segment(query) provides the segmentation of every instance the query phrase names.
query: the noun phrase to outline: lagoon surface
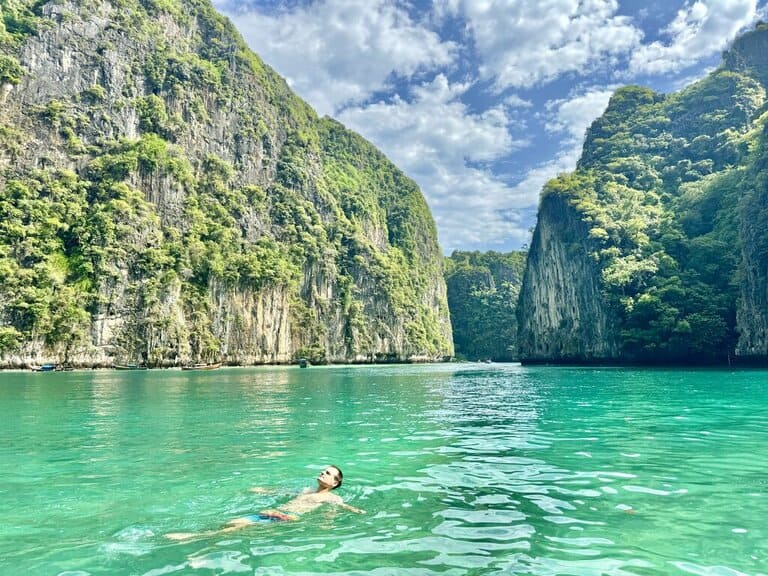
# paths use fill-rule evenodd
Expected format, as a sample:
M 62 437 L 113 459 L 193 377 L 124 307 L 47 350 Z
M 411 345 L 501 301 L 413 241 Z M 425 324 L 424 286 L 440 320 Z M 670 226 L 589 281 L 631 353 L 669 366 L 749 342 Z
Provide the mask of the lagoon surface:
M 768 371 L 581 369 L 508 365 L 452 364 L 373 367 L 235 368 L 207 372 L 155 371 L 138 372 L 0 373 L 0 574 L 68 575 L 261 574 L 486 575 L 768 575 Z M 236 532 L 176 542 L 163 538 L 166 532 L 214 530 L 229 519 L 278 505 L 313 482 L 324 464 L 339 464 L 346 476 L 338 495 L 367 514 L 322 508 L 295 522 L 260 524 Z M 267 495 L 249 492 L 254 485 L 272 489 Z

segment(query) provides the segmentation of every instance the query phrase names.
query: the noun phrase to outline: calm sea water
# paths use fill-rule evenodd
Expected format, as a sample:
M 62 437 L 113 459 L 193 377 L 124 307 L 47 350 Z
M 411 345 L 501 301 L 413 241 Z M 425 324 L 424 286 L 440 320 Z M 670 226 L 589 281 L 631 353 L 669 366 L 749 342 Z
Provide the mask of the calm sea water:
M 576 369 L 471 364 L 467 365 L 223 369 L 210 372 L 152 371 L 144 372 L 0 373 L 0 574 L 68 575 L 256 574 L 491 575 L 765 575 L 768 568 L 768 372 Z M 236 532 L 173 543 L 162 536 L 167 532 L 212 530 L 237 516 L 276 506 L 315 481 L 318 472 L 328 463 L 339 464 L 346 478 L 338 494 L 368 514 L 322 509 L 292 523 L 261 524 Z M 253 485 L 276 490 L 268 495 L 248 492 Z

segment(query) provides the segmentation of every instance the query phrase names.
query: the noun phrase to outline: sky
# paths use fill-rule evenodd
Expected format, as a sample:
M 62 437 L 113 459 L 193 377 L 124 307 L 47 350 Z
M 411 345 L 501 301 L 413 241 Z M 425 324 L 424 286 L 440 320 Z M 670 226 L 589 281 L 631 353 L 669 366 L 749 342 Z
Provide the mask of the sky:
M 217 9 L 231 19 L 253 51 L 287 80 L 292 89 L 321 115 L 331 116 L 370 141 L 419 185 L 435 218 L 440 244 L 446 256 L 455 250 L 507 251 L 523 248 L 529 243 L 542 187 L 549 178 L 575 169 L 587 127 L 604 111 L 615 88 L 632 83 L 664 93 L 674 92 L 706 75 L 718 65 L 723 51 L 738 33 L 750 28 L 758 19 L 768 19 L 768 0 L 212 0 Z

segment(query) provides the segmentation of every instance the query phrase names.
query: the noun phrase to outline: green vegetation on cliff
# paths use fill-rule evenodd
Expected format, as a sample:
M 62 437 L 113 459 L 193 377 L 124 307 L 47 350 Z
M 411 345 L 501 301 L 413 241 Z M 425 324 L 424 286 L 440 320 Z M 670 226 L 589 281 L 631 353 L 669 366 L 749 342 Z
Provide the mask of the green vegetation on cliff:
M 578 219 L 588 224 L 588 238 L 584 239 L 590 256 L 598 266 L 602 291 L 609 313 L 615 317 L 621 360 L 645 362 L 726 362 L 736 353 L 740 333 L 748 329 L 736 324 L 743 278 L 755 262 L 766 262 L 765 232 L 746 239 L 744 232 L 766 224 L 765 187 L 766 132 L 768 125 L 765 74 L 768 64 L 764 51 L 768 27 L 762 25 L 738 41 L 724 59 L 728 64 L 679 93 L 663 96 L 641 87 L 625 87 L 615 92 L 605 113 L 590 127 L 577 171 L 559 177 L 545 185 L 544 194 L 564 197 Z M 753 254 L 750 264 L 745 262 L 746 253 Z
M 526 252 L 499 253 L 492 251 L 483 253 L 454 251 L 445 261 L 445 273 L 449 306 L 456 353 L 457 357 L 470 360 L 517 361 L 517 325 L 516 314 L 517 302 L 525 264 Z
M 101 356 L 161 365 L 193 360 L 311 357 L 312 362 L 446 356 L 453 352 L 434 222 L 417 186 L 367 142 L 331 119 L 321 119 L 247 48 L 228 20 L 217 14 L 208 0 L 95 0 L 74 4 L 0 0 L 0 83 L 13 85 L 0 110 L 0 356 L 53 355 L 63 360 Z M 60 50 L 75 50 L 67 71 L 60 69 Z M 32 65 L 21 60 L 22 48 L 41 51 Z M 285 313 L 290 313 L 291 334 L 277 333 Z M 63 78 L 57 84 L 46 77 L 54 73 Z M 39 87 L 25 93 L 31 81 Z

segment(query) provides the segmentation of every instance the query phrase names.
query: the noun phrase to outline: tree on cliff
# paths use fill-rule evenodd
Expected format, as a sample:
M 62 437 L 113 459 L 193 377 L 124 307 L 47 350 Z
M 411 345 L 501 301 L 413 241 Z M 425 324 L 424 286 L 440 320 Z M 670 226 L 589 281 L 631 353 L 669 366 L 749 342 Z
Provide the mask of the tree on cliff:
M 455 251 L 446 259 L 445 270 L 449 306 L 456 353 L 459 358 L 471 360 L 491 359 L 498 361 L 512 361 L 517 359 L 517 331 L 516 308 L 525 260 L 525 252 L 500 253 L 492 251 L 483 253 Z

